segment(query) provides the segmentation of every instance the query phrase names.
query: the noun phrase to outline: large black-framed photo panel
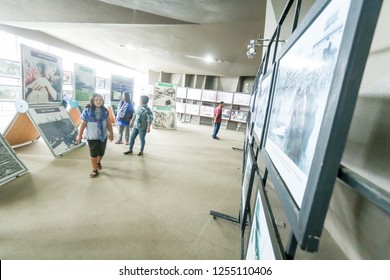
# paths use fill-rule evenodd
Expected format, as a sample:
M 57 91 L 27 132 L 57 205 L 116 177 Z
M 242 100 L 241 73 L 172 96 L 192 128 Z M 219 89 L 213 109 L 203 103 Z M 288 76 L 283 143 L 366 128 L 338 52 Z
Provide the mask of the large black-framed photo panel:
M 0 185 L 1 185 L 16 178 L 17 177 L 22 175 L 28 171 L 27 167 L 24 164 L 17 156 L 16 154 L 2 134 L 0 132 Z
M 352 117 L 362 76 L 382 2 L 381 0 L 354 0 L 338 1 L 322 0 L 315 2 L 310 10 L 281 51 L 279 58 L 265 145 L 262 154 L 295 237 L 301 249 L 311 252 L 317 251 L 320 238 Z

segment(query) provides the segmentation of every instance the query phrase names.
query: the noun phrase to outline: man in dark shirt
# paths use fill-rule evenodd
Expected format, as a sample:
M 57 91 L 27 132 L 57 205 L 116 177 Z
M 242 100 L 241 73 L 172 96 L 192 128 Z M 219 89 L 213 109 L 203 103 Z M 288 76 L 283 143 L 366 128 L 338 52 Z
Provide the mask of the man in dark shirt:
M 214 124 L 214 128 L 212 136 L 212 138 L 217 140 L 219 139 L 217 136 L 222 120 L 222 110 L 224 106 L 224 102 L 222 100 L 219 105 L 219 106 L 214 109 L 214 118 L 213 122 Z

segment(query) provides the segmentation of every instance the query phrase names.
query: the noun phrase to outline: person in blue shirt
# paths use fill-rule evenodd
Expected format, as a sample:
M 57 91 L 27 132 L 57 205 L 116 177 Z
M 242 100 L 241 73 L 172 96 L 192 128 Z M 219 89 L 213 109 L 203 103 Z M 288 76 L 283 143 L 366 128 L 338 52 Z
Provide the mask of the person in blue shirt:
M 147 133 L 149 133 L 153 118 L 153 113 L 147 105 L 149 101 L 149 97 L 143 94 L 140 98 L 140 105 L 137 109 L 130 123 L 133 128 L 130 139 L 129 150 L 123 153 L 126 155 L 133 153 L 133 148 L 136 138 L 139 134 L 141 144 L 140 151 L 137 156 L 143 155 L 145 144 L 145 138 Z
M 83 138 L 87 140 L 90 152 L 90 156 L 92 168 L 90 175 L 91 178 L 95 178 L 99 174 L 98 170 L 102 169 L 101 162 L 105 153 L 107 142 L 107 137 L 111 142 L 114 136 L 112 126 L 109 120 L 109 112 L 104 106 L 104 102 L 103 97 L 99 94 L 95 93 L 91 95 L 89 102 L 86 106 L 81 116 L 81 122 L 77 138 L 77 142 L 80 143 Z
M 120 102 L 118 104 L 116 119 L 116 124 L 118 128 L 119 134 L 119 139 L 114 143 L 117 144 L 122 144 L 123 135 L 123 131 L 125 131 L 125 144 L 128 145 L 129 143 L 130 120 L 132 119 L 134 112 L 134 107 L 130 97 L 130 94 L 127 92 L 123 92 L 122 95 Z

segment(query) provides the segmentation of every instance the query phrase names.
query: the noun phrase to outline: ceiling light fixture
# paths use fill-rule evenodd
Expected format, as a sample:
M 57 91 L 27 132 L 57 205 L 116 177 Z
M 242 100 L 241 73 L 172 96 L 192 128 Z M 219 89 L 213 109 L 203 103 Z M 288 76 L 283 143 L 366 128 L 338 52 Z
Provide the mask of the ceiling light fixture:
M 185 54 L 185 57 L 197 59 L 202 60 L 208 63 L 216 62 L 219 63 L 223 63 L 226 62 L 222 59 L 216 59 L 214 58 L 210 55 L 208 55 L 204 57 L 196 56 L 188 54 Z

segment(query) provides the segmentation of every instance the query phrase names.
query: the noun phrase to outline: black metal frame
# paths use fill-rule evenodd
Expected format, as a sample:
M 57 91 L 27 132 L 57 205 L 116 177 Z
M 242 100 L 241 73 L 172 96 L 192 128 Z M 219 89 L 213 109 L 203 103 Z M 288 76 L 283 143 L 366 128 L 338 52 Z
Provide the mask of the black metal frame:
M 355 0 L 351 4 L 346 20 L 338 57 L 335 68 L 326 109 L 320 131 L 312 165 L 309 173 L 302 203 L 299 208 L 283 177 L 265 148 L 262 152 L 263 156 L 287 217 L 291 226 L 293 235 L 302 249 L 312 252 L 317 251 L 318 245 L 341 158 L 353 113 L 364 68 L 369 49 L 382 1 Z M 328 0 L 322 0 L 315 3 L 307 16 L 296 30 L 283 50 L 278 60 L 282 58 L 307 30 L 314 24 L 316 20 L 332 1 Z

